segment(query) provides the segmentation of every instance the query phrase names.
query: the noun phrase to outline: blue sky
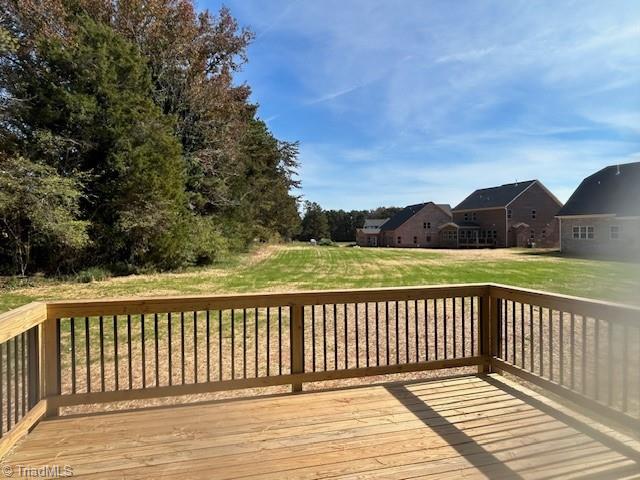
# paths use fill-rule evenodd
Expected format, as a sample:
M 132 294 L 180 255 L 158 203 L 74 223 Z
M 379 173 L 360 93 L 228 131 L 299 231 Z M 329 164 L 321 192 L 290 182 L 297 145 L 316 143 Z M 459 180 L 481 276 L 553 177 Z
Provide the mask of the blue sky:
M 249 62 L 237 78 L 250 84 L 261 115 L 278 138 L 301 141 L 302 196 L 327 208 L 362 209 L 385 205 L 403 205 L 431 200 L 455 205 L 474 189 L 538 177 L 564 202 L 583 178 L 604 165 L 640 161 L 640 3 L 636 1 L 499 1 L 257 0 L 224 1 L 241 24 L 250 27 L 257 35 L 249 50 Z M 218 10 L 221 2 L 200 0 L 197 7 Z

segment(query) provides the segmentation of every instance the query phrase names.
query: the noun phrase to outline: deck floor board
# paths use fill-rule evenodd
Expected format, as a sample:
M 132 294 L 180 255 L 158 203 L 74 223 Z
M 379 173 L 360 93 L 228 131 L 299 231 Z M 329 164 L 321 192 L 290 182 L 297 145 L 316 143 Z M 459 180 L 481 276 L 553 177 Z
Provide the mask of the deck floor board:
M 221 479 L 244 478 L 349 478 L 353 479 L 390 478 L 640 478 L 640 443 L 512 382 L 495 376 L 470 376 L 436 381 L 380 385 L 172 407 L 44 420 L 26 437 L 3 462 L 16 468 L 20 465 L 32 467 L 71 465 L 75 478 L 186 478 Z

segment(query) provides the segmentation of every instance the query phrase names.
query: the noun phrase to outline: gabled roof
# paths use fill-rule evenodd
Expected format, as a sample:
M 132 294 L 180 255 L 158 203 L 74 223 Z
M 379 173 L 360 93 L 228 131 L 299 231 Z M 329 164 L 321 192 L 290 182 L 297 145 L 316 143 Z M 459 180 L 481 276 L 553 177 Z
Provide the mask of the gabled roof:
M 380 232 L 380 228 L 390 219 L 388 217 L 383 219 L 365 219 L 364 225 L 361 230 L 365 233 L 372 234 L 377 234 Z
M 409 205 L 388 220 L 381 228 L 382 231 L 387 231 L 394 230 L 403 224 L 421 210 L 427 205 L 432 204 L 445 212 L 446 214 L 451 215 L 451 207 L 447 204 L 436 204 L 432 202 L 419 203 L 421 204 Z
M 558 216 L 612 214 L 619 216 L 640 216 L 640 162 L 609 166 L 584 179 L 557 215 Z
M 455 210 L 480 209 L 505 207 L 510 203 L 518 196 L 534 183 L 538 180 L 530 180 L 528 181 L 506 184 L 501 186 L 481 189 L 476 190 L 453 209 Z

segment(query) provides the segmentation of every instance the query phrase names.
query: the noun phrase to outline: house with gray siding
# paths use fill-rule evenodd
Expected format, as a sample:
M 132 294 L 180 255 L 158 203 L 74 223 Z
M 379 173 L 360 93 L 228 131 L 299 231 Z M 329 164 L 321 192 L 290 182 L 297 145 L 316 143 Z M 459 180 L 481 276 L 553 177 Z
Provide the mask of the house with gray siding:
M 584 179 L 557 215 L 560 223 L 561 237 L 560 245 L 561 251 L 568 254 L 584 256 L 640 259 L 640 162 L 609 166 Z

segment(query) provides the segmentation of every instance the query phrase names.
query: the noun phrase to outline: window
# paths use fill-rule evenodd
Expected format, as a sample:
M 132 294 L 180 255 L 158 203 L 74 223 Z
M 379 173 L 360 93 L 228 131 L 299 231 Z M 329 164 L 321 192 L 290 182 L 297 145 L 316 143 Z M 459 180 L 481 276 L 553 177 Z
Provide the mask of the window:
M 543 239 L 546 238 L 546 230 L 542 230 L 542 237 Z
M 431 223 L 429 222 L 427 222 L 427 229 L 431 229 Z
M 532 230 L 530 232 L 530 239 L 533 239 L 531 240 L 535 239 L 535 232 L 536 231 Z
M 443 232 L 443 238 L 444 240 L 455 241 L 457 238 L 457 231 L 453 230 L 447 230 Z
M 620 238 L 621 228 L 619 225 L 611 225 L 610 228 L 610 239 L 613 240 L 617 240 Z
M 423 224 L 423 228 L 426 229 L 427 227 L 427 222 L 424 222 Z
M 507 211 L 507 218 L 510 219 L 512 218 L 512 211 L 513 210 L 509 209 Z
M 469 220 L 469 215 L 470 214 L 466 213 L 464 215 L 464 220 L 467 221 Z
M 472 212 L 472 221 L 475 221 L 477 217 L 476 214 L 476 212 Z
M 398 236 L 397 239 L 397 244 L 401 244 L 401 240 L 402 241 L 400 236 Z
M 594 226 L 573 226 L 572 233 L 573 239 L 579 239 L 583 240 L 587 239 L 589 240 L 594 239 Z
M 536 219 L 537 213 L 535 209 L 532 209 L 531 212 L 531 217 L 532 219 Z
M 417 236 L 414 236 L 413 239 L 413 243 L 415 244 L 419 243 L 417 241 Z

